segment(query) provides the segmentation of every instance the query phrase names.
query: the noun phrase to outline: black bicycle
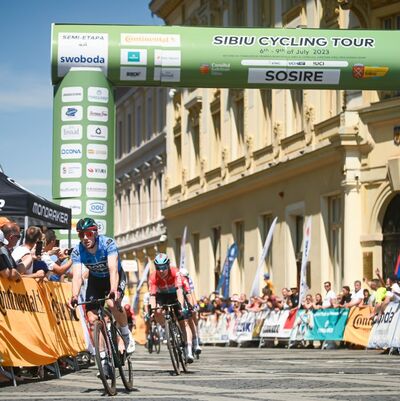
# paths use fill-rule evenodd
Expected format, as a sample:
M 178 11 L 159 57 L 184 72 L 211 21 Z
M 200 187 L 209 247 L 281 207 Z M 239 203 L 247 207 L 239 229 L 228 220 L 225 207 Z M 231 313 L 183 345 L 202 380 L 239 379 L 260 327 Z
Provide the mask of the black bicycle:
M 151 319 L 150 326 L 150 330 L 147 345 L 148 352 L 152 354 L 153 350 L 158 354 L 160 353 L 161 345 L 161 338 L 160 333 L 157 322 L 154 321 L 154 319 Z
M 122 381 L 124 385 L 125 389 L 129 391 L 133 389 L 133 363 L 131 359 L 131 355 L 127 354 L 123 337 L 119 328 L 111 312 L 104 307 L 104 302 L 111 298 L 102 298 L 80 303 L 78 305 L 94 304 L 98 307 L 97 311 L 98 319 L 95 323 L 93 332 L 95 349 L 96 353 L 95 357 L 100 376 L 106 393 L 110 395 L 117 395 L 116 382 L 116 367 L 118 370 Z
M 186 350 L 184 337 L 181 329 L 179 325 L 177 316 L 176 315 L 175 308 L 181 304 L 177 303 L 174 303 L 172 304 L 165 304 L 160 307 L 156 308 L 164 311 L 165 325 L 165 335 L 167 342 L 167 348 L 168 348 L 173 368 L 176 374 L 179 375 L 181 371 L 181 367 L 184 372 L 188 371 L 186 360 Z

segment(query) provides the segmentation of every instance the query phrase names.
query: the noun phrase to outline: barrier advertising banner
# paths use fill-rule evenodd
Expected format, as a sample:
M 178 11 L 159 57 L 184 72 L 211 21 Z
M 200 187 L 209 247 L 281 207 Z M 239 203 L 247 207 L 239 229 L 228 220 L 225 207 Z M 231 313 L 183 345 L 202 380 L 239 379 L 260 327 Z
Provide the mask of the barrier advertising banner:
M 318 310 L 314 312 L 313 319 L 313 327 L 305 333 L 305 340 L 317 340 L 322 341 L 329 340 L 342 340 L 343 334 L 347 319 L 349 311 L 349 309 L 343 309 L 336 308 L 332 309 L 328 309 Z
M 388 306 L 385 309 L 384 313 L 378 318 L 374 324 L 373 324 L 368 343 L 368 348 L 388 348 L 400 345 L 394 345 L 400 343 L 399 338 L 399 334 L 397 329 L 399 322 L 399 315 L 400 303 L 390 302 Z
M 99 226 L 99 232 L 113 237 L 114 178 L 114 101 L 112 88 L 100 68 L 77 68 L 67 73 L 62 82 L 56 89 L 54 100 L 53 123 L 53 169 L 52 186 L 53 199 L 57 200 L 61 205 L 71 209 L 73 232 L 78 219 L 88 216 L 93 218 Z M 67 247 L 67 232 L 61 232 L 60 239 L 60 247 Z
M 72 67 L 99 67 L 114 85 L 125 86 L 147 86 L 261 88 L 265 87 L 303 89 L 368 89 L 391 90 L 400 89 L 400 66 L 396 51 L 387 51 L 398 48 L 400 32 L 393 30 L 349 30 L 250 28 L 164 26 L 85 25 L 52 24 L 52 82 L 58 84 Z
M 366 347 L 368 343 L 369 338 L 372 327 L 372 318 L 370 317 L 373 311 L 372 307 L 368 306 L 363 308 L 355 307 L 351 308 L 349 314 L 348 319 L 344 333 L 343 339 L 344 341 L 359 345 Z
M 264 324 L 260 333 L 260 337 L 279 338 L 288 338 L 291 332 L 291 328 L 285 328 L 285 324 L 289 316 L 289 310 L 282 310 L 278 312 L 274 311 L 270 311 L 268 315 L 267 315 L 265 319 Z
M 4 361 L 2 366 L 36 366 L 50 364 L 62 356 L 73 355 L 85 350 L 86 346 L 79 314 L 70 311 L 67 306 L 67 300 L 71 292 L 70 284 L 48 282 L 39 284 L 34 279 L 26 278 L 17 283 L 0 278 L 0 353 Z

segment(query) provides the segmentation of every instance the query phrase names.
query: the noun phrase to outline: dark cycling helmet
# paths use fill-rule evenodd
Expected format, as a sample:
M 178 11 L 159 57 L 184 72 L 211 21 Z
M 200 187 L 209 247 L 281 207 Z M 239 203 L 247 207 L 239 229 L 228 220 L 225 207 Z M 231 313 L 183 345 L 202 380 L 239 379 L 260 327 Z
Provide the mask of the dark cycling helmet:
M 170 261 L 167 255 L 163 253 L 159 253 L 154 260 L 154 263 L 157 270 L 166 270 L 168 269 L 170 265 Z
M 76 229 L 78 232 L 88 230 L 92 230 L 96 231 L 98 230 L 98 226 L 97 224 L 92 218 L 86 217 L 87 218 L 80 219 L 77 224 L 76 227 Z

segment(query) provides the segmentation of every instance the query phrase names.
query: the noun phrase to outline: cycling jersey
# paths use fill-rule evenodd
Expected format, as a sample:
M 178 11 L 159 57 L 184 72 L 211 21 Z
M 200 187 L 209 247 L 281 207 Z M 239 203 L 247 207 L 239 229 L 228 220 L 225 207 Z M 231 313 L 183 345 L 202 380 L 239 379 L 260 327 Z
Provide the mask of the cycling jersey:
M 118 255 L 118 249 L 114 240 L 103 235 L 99 235 L 96 240 L 97 248 L 95 255 L 89 252 L 81 242 L 74 249 L 71 255 L 73 265 L 78 264 L 84 264 L 88 268 L 90 276 L 101 278 L 109 278 L 108 256 L 114 255 Z M 118 271 L 122 272 L 122 267 L 120 259 L 118 256 Z
M 150 295 L 165 294 L 176 294 L 177 288 L 182 288 L 184 292 L 189 291 L 190 293 L 190 289 L 187 284 L 183 283 L 182 278 L 178 271 L 175 267 L 170 267 L 167 277 L 162 277 L 157 270 L 153 271 L 150 276 L 149 280 L 150 290 Z

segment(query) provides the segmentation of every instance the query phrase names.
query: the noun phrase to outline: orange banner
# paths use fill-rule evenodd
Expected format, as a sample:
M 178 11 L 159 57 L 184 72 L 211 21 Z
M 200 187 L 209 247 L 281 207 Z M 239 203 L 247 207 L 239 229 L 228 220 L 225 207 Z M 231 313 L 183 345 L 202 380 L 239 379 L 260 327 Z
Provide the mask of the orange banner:
M 66 304 L 71 292 L 70 284 L 50 282 L 38 283 L 35 279 L 25 278 L 18 283 L 12 282 L 6 279 L 0 279 L 0 353 L 4 360 L 3 366 L 36 366 L 49 364 L 54 362 L 60 357 L 70 355 L 75 356 L 78 352 L 86 350 L 86 346 L 80 318 L 78 311 L 71 312 Z
M 373 311 L 373 308 L 368 306 L 369 307 L 358 308 L 360 307 L 354 307 L 350 309 L 344 333 L 343 339 L 344 341 L 363 346 L 367 347 L 371 328 L 372 330 L 372 320 L 370 317 Z

